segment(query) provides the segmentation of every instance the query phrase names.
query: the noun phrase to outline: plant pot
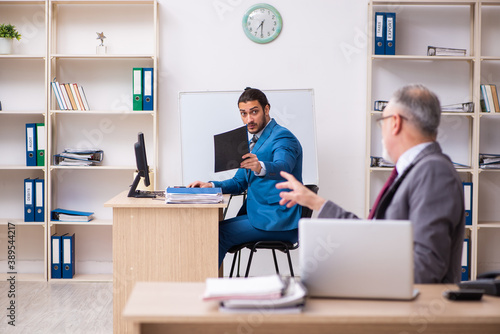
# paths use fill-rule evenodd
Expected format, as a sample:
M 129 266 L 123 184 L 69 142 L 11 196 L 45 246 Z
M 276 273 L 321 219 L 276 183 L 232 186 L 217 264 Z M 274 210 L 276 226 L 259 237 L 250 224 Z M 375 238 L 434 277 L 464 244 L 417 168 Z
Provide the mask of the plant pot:
M 12 41 L 14 40 L 7 38 L 2 38 L 4 37 L 0 38 L 0 54 L 11 54 L 12 52 Z

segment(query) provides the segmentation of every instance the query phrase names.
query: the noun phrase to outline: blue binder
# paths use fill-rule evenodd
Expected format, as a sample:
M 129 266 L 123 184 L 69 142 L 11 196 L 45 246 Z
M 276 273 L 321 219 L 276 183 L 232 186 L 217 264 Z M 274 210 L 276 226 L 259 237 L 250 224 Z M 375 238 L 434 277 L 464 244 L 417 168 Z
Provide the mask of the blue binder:
M 34 206 L 35 214 L 34 221 L 39 222 L 44 222 L 44 217 L 45 209 L 44 204 L 45 200 L 44 195 L 44 179 L 36 179 L 34 180 L 35 184 L 35 194 L 34 198 L 35 202 L 35 208 Z
M 143 106 L 142 110 L 153 110 L 153 68 L 143 68 L 143 100 L 142 98 Z
M 35 184 L 34 179 L 26 178 L 28 179 L 24 179 L 24 221 L 27 222 L 34 222 L 35 220 Z
M 395 55 L 395 45 L 396 45 L 395 41 L 396 37 L 396 13 L 390 12 L 386 13 L 385 12 L 386 31 L 385 38 L 386 42 L 385 47 L 385 54 L 388 55 Z
M 384 55 L 385 53 L 385 36 L 386 32 L 385 23 L 385 13 L 383 12 L 376 12 L 375 15 L 375 41 L 374 54 L 377 55 Z
M 54 279 L 58 279 L 62 278 L 62 272 L 61 253 L 62 237 L 55 235 L 55 234 L 51 236 L 51 278 Z
M 26 165 L 29 166 L 37 166 L 37 156 L 36 133 L 36 123 L 30 123 L 26 124 Z
M 465 211 L 465 225 L 472 225 L 472 188 L 473 186 L 471 182 L 463 182 L 464 201 Z
M 62 278 L 69 279 L 73 279 L 75 272 L 75 234 L 69 235 L 64 234 L 62 237 Z
M 464 240 L 462 254 L 462 264 L 461 277 L 461 281 L 468 281 L 469 279 L 469 240 L 470 239 L 466 238 Z

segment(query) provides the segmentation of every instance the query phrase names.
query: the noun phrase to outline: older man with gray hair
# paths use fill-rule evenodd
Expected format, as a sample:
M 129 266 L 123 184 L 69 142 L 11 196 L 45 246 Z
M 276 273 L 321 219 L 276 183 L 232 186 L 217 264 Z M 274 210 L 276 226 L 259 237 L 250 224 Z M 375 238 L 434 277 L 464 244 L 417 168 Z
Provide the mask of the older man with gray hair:
M 386 159 L 395 163 L 395 167 L 389 179 L 376 200 L 368 218 L 399 220 L 411 220 L 414 232 L 414 283 L 455 283 L 460 281 L 461 269 L 461 259 L 465 225 L 465 213 L 462 183 L 449 157 L 444 154 L 436 140 L 441 113 L 440 102 L 436 95 L 422 85 L 406 85 L 395 92 L 377 123 L 381 126 L 384 155 Z M 280 204 L 291 207 L 297 203 L 319 211 L 318 218 L 359 218 L 331 201 L 326 200 L 311 192 L 289 174 L 282 172 L 287 181 L 277 184 L 277 188 L 282 189 L 288 188 L 293 191 L 279 193 L 282 198 Z

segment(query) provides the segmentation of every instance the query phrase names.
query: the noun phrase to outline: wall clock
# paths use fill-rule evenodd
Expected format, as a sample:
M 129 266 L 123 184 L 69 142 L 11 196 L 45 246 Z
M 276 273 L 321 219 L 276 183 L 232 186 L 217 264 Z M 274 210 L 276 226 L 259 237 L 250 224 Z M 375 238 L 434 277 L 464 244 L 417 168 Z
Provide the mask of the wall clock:
M 247 37 L 254 42 L 263 44 L 268 43 L 276 39 L 279 35 L 282 29 L 282 18 L 279 12 L 272 5 L 260 3 L 262 4 L 257 4 L 249 8 L 244 14 L 242 23 L 243 29 Z

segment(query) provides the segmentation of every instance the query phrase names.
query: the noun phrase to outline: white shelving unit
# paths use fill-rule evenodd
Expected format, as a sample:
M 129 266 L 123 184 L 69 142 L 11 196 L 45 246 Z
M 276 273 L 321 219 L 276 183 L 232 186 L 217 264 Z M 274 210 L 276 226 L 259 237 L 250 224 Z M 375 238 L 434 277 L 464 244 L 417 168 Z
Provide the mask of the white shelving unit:
M 500 210 L 496 203 L 500 187 L 500 171 L 480 169 L 478 159 L 479 153 L 500 153 L 499 143 L 500 114 L 482 113 L 480 105 L 480 84 L 489 83 L 500 84 L 500 48 L 497 42 L 500 25 L 498 18 L 500 11 L 500 1 L 373 1 L 368 4 L 368 27 L 369 31 L 367 97 L 366 206 L 364 211 L 367 215 L 378 192 L 389 175 L 388 169 L 370 167 L 370 156 L 382 156 L 381 135 L 375 123 L 381 112 L 373 109 L 375 100 L 388 100 L 395 90 L 407 83 L 422 83 L 438 94 L 442 105 L 474 101 L 474 113 L 443 113 L 438 138 L 443 150 L 453 161 L 470 167 L 457 169 L 462 180 L 473 183 L 472 212 L 472 225 L 466 226 L 466 234 L 470 239 L 470 275 L 472 280 L 481 272 L 500 269 Z M 374 16 L 376 11 L 396 13 L 396 55 L 375 55 L 373 33 Z M 467 55 L 463 57 L 426 56 L 428 45 L 467 49 Z
M 130 185 L 136 168 L 133 147 L 139 132 L 144 132 L 153 180 L 155 180 L 157 157 L 157 111 L 156 104 L 158 56 L 158 35 L 157 0 L 79 1 L 49 1 L 49 56 L 48 71 L 50 79 L 57 78 L 58 82 L 76 83 L 84 87 L 91 111 L 59 111 L 54 95 L 50 92 L 49 113 L 50 131 L 48 135 L 50 157 L 68 147 L 87 148 L 99 148 L 105 152 L 102 165 L 87 167 L 54 166 L 50 161 L 48 196 L 48 206 L 51 210 L 61 208 L 95 212 L 96 218 L 88 223 L 49 222 L 49 235 L 56 233 L 76 233 L 76 273 L 73 279 L 87 281 L 112 280 L 112 210 L 103 207 L 103 203 Z M 132 71 L 134 67 L 154 67 L 154 111 L 132 111 Z M 96 54 L 97 32 L 103 32 L 106 37 L 103 44 L 107 46 L 107 53 L 103 55 Z
M 22 35 L 21 42 L 15 42 L 13 55 L 0 55 L 0 99 L 3 109 L 0 113 L 0 155 L 8 158 L 0 160 L 0 178 L 2 185 L 0 196 L 0 228 L 5 225 L 5 231 L 0 232 L 0 240 L 7 241 L 7 223 L 16 224 L 18 280 L 49 280 L 54 283 L 65 280 L 50 278 L 50 236 L 54 233 L 76 233 L 76 273 L 73 280 L 92 281 L 112 281 L 112 210 L 103 206 L 104 202 L 126 189 L 132 183 L 136 167 L 133 147 L 139 132 L 144 132 L 153 186 L 155 188 L 158 150 L 157 131 L 157 78 L 159 42 L 157 0 L 86 0 L 6 1 L 0 0 L 0 22 L 13 23 Z M 45 178 L 45 221 L 41 223 L 24 223 L 23 178 Z M 153 96 L 154 106 L 152 111 L 132 111 L 132 67 L 152 67 L 154 77 Z M 84 87 L 91 111 L 59 111 L 50 83 L 55 77 L 60 82 L 77 83 Z M 45 123 L 47 137 L 45 167 L 27 167 L 25 160 L 25 123 Z M 52 156 L 69 147 L 86 148 L 101 148 L 104 152 L 104 160 L 100 166 L 80 167 L 55 166 L 52 162 Z M 96 219 L 88 223 L 66 223 L 50 221 L 50 211 L 58 207 L 70 209 L 95 212 Z M 96 47 L 99 43 L 96 32 L 104 32 L 107 54 L 96 55 Z M 0 264 L 7 266 L 7 252 L 0 252 Z
M 24 222 L 24 192 L 23 179 L 28 178 L 36 178 L 47 179 L 47 158 L 44 166 L 26 166 L 25 123 L 47 123 L 47 94 L 45 80 L 47 73 L 47 14 L 47 1 L 0 1 L 0 22 L 13 24 L 22 35 L 21 40 L 13 43 L 13 54 L 0 56 L 0 99 L 2 106 L 0 113 L 0 185 L 0 244 L 6 246 L 0 253 L 0 277 L 5 278 L 8 272 L 16 272 L 16 280 L 42 281 L 47 279 L 46 222 Z M 12 240 L 15 247 L 14 271 L 8 264 L 7 242 Z M 15 239 L 8 239 L 8 227 L 15 225 Z

